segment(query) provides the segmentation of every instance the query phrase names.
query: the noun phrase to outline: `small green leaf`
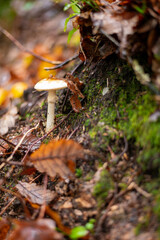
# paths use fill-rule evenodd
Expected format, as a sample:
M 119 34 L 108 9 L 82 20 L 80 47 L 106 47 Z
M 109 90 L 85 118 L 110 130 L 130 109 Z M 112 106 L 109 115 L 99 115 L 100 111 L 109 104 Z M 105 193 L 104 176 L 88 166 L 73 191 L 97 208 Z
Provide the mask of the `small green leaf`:
M 68 3 L 66 3 L 63 9 L 65 11 L 67 11 L 70 7 L 71 9 L 72 4 Z
M 90 223 L 89 221 L 85 226 L 87 230 L 91 231 L 92 229 L 93 231 L 94 225 L 95 224 Z
M 84 226 L 78 226 L 74 228 L 73 228 L 70 235 L 69 236 L 70 238 L 75 240 L 82 237 L 86 236 L 88 233 L 88 232 Z
M 80 7 L 77 5 L 74 4 L 71 6 L 74 13 L 80 14 Z
M 68 38 L 67 43 L 69 43 L 73 35 L 77 30 L 78 29 L 74 28 L 68 33 Z
M 76 13 L 72 13 L 74 14 L 70 14 L 68 18 L 66 18 L 64 26 L 64 31 L 65 33 L 67 29 L 67 25 L 69 21 L 72 17 L 76 15 Z

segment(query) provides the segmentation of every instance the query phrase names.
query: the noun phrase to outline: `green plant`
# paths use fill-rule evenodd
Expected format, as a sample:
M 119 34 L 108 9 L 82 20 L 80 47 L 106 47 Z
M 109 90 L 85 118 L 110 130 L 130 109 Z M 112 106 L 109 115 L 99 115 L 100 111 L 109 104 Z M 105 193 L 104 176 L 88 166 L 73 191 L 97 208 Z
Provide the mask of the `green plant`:
M 80 8 L 81 8 L 79 4 L 78 5 L 78 1 L 70 0 L 70 3 L 66 3 L 64 9 L 64 11 L 68 10 L 70 8 L 72 9 L 73 13 L 68 16 L 70 17 L 66 18 L 64 26 L 64 32 L 66 32 L 68 23 L 70 20 L 71 19 L 79 14 L 80 14 Z M 73 28 L 68 34 L 68 40 L 67 42 L 69 43 L 71 39 L 71 38 L 73 35 L 78 29 L 79 28 Z
M 87 222 L 85 226 L 77 226 L 73 228 L 70 235 L 69 236 L 70 238 L 74 240 L 85 237 L 88 233 L 93 231 L 95 222 L 96 220 L 94 219 L 90 219 L 88 223 Z
M 83 173 L 82 169 L 78 168 L 77 167 L 76 172 L 75 174 L 77 178 L 80 178 L 81 177 Z
M 62 10 L 67 11 L 68 9 L 72 9 L 73 13 L 70 14 L 68 18 L 66 18 L 64 26 L 64 32 L 66 32 L 68 23 L 70 20 L 71 19 L 80 14 L 81 10 L 83 6 L 83 5 L 87 5 L 94 9 L 94 10 L 98 10 L 98 6 L 96 2 L 93 0 L 70 0 L 70 2 L 65 4 L 64 9 Z M 77 27 L 73 27 L 73 28 L 68 34 L 68 40 L 67 42 L 69 43 L 71 39 L 71 38 L 76 31 L 78 30 L 78 25 Z

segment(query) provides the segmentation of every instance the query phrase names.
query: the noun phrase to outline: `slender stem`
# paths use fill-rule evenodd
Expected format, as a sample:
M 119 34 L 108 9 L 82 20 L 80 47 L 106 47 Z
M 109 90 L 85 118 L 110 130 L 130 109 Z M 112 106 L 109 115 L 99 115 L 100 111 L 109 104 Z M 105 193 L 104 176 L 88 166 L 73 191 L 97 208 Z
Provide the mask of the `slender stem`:
M 56 90 L 49 90 L 48 93 L 48 108 L 47 117 L 46 132 L 50 131 L 54 126 L 55 109 L 56 95 Z

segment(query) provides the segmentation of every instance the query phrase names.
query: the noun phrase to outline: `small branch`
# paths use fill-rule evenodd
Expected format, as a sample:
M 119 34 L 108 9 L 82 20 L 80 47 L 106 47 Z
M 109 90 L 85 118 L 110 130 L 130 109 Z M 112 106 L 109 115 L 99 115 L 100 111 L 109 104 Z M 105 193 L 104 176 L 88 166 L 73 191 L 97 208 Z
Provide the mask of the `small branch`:
M 46 204 L 45 197 L 44 198 L 44 200 L 42 206 L 41 205 L 39 214 L 38 219 L 42 219 L 44 217 L 46 209 Z M 44 189 L 43 196 L 45 196 L 46 196 L 47 185 L 48 183 L 48 178 L 47 174 L 45 174 L 44 178 L 43 182 L 44 180 Z
M 68 138 L 67 136 L 67 140 L 71 139 L 71 138 L 79 128 L 79 126 L 77 126 L 69 136 Z
M 0 139 L 1 139 L 7 143 L 7 144 L 13 146 L 11 147 L 16 147 L 16 145 L 2 136 L 0 134 Z M 3 146 L 2 145 L 2 147 L 3 147 Z
M 61 61 L 52 61 L 45 58 L 35 53 L 30 50 L 29 50 L 22 45 L 18 40 L 5 29 L 0 26 L 0 32 L 1 32 L 9 39 L 23 52 L 25 52 L 29 54 L 42 61 L 55 65 L 57 65 L 61 63 Z
M 14 196 L 5 207 L 1 210 L 0 215 L 1 217 L 3 215 L 5 211 L 9 208 L 11 204 L 15 201 L 16 197 Z
M 1 186 L 0 185 L 0 190 L 4 192 L 8 192 L 7 193 L 12 195 L 19 199 L 22 204 L 23 208 L 24 208 L 24 212 L 25 212 L 27 218 L 30 218 L 30 213 L 25 203 L 25 200 L 20 196 L 21 195 L 8 189 L 6 189 Z
M 105 32 L 106 31 L 101 30 L 101 33 L 104 35 L 112 42 L 117 46 L 119 47 L 120 46 L 119 42 L 110 35 Z
M 54 67 L 45 67 L 44 69 L 48 71 L 51 70 L 55 70 L 62 67 L 72 61 L 76 59 L 77 57 L 78 59 L 79 54 L 76 54 L 76 55 L 63 62 L 58 65 Z
M 16 146 L 14 150 L 10 156 L 6 161 L 6 163 L 10 161 L 14 155 L 15 153 L 18 149 L 27 135 L 29 133 L 36 129 L 37 129 L 38 125 L 39 127 L 39 122 L 36 126 L 28 130 L 23 136 L 19 142 Z M 5 163 L 3 163 L 0 165 L 0 169 L 2 169 L 5 165 Z

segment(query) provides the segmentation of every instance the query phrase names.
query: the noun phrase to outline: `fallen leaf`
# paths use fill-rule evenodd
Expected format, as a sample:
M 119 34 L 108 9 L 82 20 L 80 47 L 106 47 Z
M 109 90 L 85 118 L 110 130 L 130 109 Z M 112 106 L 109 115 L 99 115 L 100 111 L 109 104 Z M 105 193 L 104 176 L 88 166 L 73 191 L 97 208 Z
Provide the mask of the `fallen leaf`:
M 29 87 L 28 86 L 26 83 L 22 82 L 18 82 L 16 83 L 12 86 L 11 91 L 10 91 L 14 99 L 15 98 L 19 98 L 23 96 L 24 90 L 25 90 Z
M 10 226 L 9 222 L 5 219 L 0 219 L 0 238 L 1 240 L 5 240 L 7 235 L 10 228 Z
M 0 88 L 0 105 L 2 105 L 5 101 L 8 94 L 8 93 L 4 88 Z
M 72 140 L 68 140 L 62 139 L 58 141 L 54 140 L 53 140 L 48 144 L 42 144 L 40 148 L 38 150 L 31 154 L 30 159 L 30 160 L 38 171 L 44 173 L 42 172 L 46 172 L 50 177 L 55 177 L 57 173 L 58 174 L 63 178 L 73 177 L 73 174 L 72 174 L 75 170 L 75 162 L 76 158 L 80 158 L 83 157 L 83 149 L 81 145 Z
M 74 77 L 72 74 L 68 73 L 66 75 L 67 80 L 69 80 L 76 84 L 79 89 L 81 89 L 83 85 L 84 85 L 82 81 L 80 81 L 78 77 Z
M 30 202 L 35 203 L 40 205 L 44 204 L 44 202 L 48 203 L 54 199 L 56 195 L 55 193 L 49 190 L 45 190 L 43 186 L 39 186 L 34 183 L 28 184 L 30 183 L 24 182 L 19 181 L 16 187 L 21 195 L 27 198 Z
M 11 109 L 5 114 L 0 118 L 0 134 L 3 135 L 7 133 L 9 129 L 10 128 L 15 126 L 16 120 L 18 118 L 17 113 L 17 108 L 15 107 L 11 107 Z
M 77 95 L 83 99 L 84 97 L 84 96 L 79 89 L 76 84 L 69 80 L 68 79 L 67 84 L 68 87 L 71 91 L 72 92 Z
M 73 94 L 70 98 L 70 102 L 72 106 L 72 109 L 76 112 L 81 112 L 79 111 L 83 108 L 82 107 L 80 100 L 79 100 L 77 95 L 75 94 Z
M 40 219 L 36 221 L 30 221 L 30 222 L 19 220 L 14 220 L 13 222 L 15 226 L 11 233 L 7 239 L 8 240 L 31 240 L 63 240 L 63 236 L 59 233 L 55 231 L 55 224 L 53 220 L 49 219 Z

